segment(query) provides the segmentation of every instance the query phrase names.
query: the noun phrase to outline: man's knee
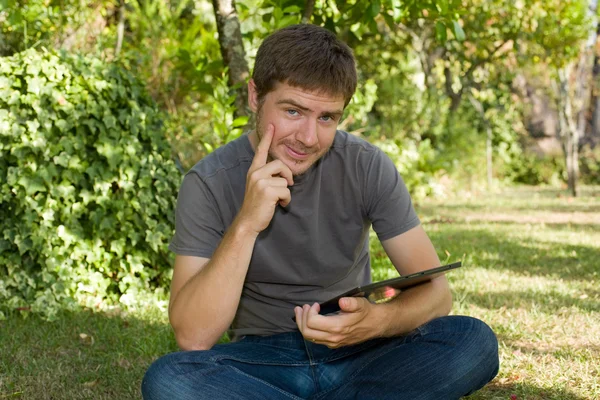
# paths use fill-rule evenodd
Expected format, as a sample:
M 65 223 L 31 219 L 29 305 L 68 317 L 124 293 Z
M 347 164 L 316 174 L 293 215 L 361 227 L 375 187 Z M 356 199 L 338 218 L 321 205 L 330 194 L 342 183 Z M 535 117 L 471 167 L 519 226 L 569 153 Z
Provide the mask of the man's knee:
M 149 368 L 146 372 L 142 382 L 142 395 L 145 400 L 174 399 L 198 399 L 197 389 L 205 382 L 200 378 L 212 367 L 216 367 L 210 360 L 210 352 L 198 351 L 192 352 L 178 352 L 168 354 L 156 360 Z
M 171 353 L 173 354 L 168 354 L 154 361 L 146 372 L 143 379 L 141 388 L 143 398 L 146 400 L 165 399 L 169 397 L 168 394 L 171 393 L 171 386 L 177 381 L 176 376 L 177 375 L 174 368 L 175 360 L 173 359 L 177 353 Z
M 419 329 L 421 333 L 430 334 L 440 334 L 445 337 L 458 346 L 465 346 L 480 349 L 476 352 L 483 352 L 490 355 L 497 355 L 498 351 L 498 344 L 496 336 L 492 330 L 487 324 L 480 320 L 472 317 L 464 316 L 449 316 L 440 318 L 434 320 Z
M 489 361 L 489 367 L 494 370 L 494 377 L 497 372 L 499 363 L 498 346 L 498 341 L 496 336 L 492 329 L 485 323 L 481 320 L 469 317 L 462 317 L 469 319 L 472 327 L 471 330 L 471 339 L 473 348 L 476 349 L 475 352 L 479 353 L 481 358 Z
M 490 327 L 481 320 L 465 316 L 449 316 L 435 320 L 419 329 L 434 342 L 443 343 L 447 345 L 446 349 L 452 353 L 450 359 L 454 360 L 453 368 L 445 368 L 447 382 L 468 382 L 469 392 L 479 389 L 495 377 L 499 369 L 498 344 L 496 336 Z
M 480 320 L 472 317 L 460 316 L 460 322 L 462 332 L 464 339 L 460 346 L 464 357 L 463 364 L 466 368 L 463 372 L 470 376 L 471 381 L 473 384 L 473 391 L 478 390 L 490 381 L 497 375 L 499 368 L 498 342 L 495 333 L 487 324 Z

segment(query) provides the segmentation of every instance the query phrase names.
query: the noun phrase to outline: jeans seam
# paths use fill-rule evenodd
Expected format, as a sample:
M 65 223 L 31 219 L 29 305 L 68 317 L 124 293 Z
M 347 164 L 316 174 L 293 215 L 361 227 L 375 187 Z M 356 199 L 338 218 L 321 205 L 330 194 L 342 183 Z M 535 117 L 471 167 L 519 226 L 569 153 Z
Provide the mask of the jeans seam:
M 319 364 L 314 361 L 312 350 L 309 346 L 308 343 L 305 339 L 303 342 L 309 365 L 309 370 L 311 374 L 313 382 L 313 390 L 314 390 L 316 394 L 319 390 L 320 386 L 319 384 L 315 366 Z
M 242 359 L 230 356 L 215 356 L 208 359 L 209 362 L 218 362 L 223 360 L 227 360 L 234 361 L 246 364 L 266 365 L 273 366 L 295 366 L 299 367 L 309 365 L 305 362 L 286 362 L 282 361 L 278 362 L 268 362 Z

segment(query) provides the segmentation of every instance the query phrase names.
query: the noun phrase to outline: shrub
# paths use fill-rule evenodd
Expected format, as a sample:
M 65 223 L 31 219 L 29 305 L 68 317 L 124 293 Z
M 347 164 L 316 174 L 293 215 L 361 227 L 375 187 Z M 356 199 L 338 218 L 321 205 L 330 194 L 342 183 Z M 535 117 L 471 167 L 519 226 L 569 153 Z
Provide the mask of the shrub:
M 600 184 L 600 144 L 593 148 L 589 145 L 584 145 L 579 154 L 579 158 L 580 176 L 583 183 L 596 185 Z
M 60 308 L 71 308 L 77 305 L 96 306 L 120 302 L 128 304 L 134 297 L 168 283 L 171 260 L 166 246 L 173 233 L 173 212 L 181 176 L 171 158 L 171 150 L 164 137 L 159 113 L 139 82 L 119 66 L 80 56 L 28 50 L 0 60 L 0 237 L 0 318 L 3 310 L 21 308 L 41 313 L 51 319 Z
M 438 178 L 443 172 L 440 166 L 435 161 L 435 151 L 431 146 L 429 140 L 425 140 L 418 142 L 408 138 L 402 140 L 379 139 L 372 142 L 385 152 L 395 164 L 414 201 L 419 201 L 430 195 L 435 196 L 442 196 L 446 194 L 442 185 L 438 183 Z
M 565 166 L 563 158 L 558 156 L 548 156 L 540 157 L 534 154 L 523 153 L 522 157 L 513 159 L 512 163 L 510 164 L 508 173 L 509 177 L 513 182 L 534 185 L 544 184 L 557 185 L 564 181 Z

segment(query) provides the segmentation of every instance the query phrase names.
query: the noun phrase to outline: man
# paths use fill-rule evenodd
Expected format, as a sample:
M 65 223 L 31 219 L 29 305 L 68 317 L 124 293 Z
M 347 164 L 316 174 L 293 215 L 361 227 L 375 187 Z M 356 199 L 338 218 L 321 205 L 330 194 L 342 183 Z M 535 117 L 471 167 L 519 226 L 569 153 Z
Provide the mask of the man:
M 404 275 L 441 265 L 433 246 L 420 224 L 404 184 L 390 159 L 370 143 L 335 129 L 356 88 L 355 62 L 351 50 L 327 30 L 311 25 L 298 25 L 279 30 L 266 39 L 259 49 L 249 87 L 249 106 L 257 115 L 256 129 L 205 157 L 185 175 L 178 198 L 175 236 L 170 248 L 176 253 L 169 314 L 178 345 L 183 351 L 162 357 L 150 367 L 141 386 L 145 399 L 455 399 L 479 389 L 494 377 L 498 370 L 498 344 L 492 331 L 481 321 L 467 317 L 448 317 L 452 301 L 447 281 L 443 274 L 426 284 L 405 291 L 391 302 L 376 305 L 362 298 L 342 298 L 339 303 L 342 311 L 336 315 L 320 315 L 318 303 L 370 280 L 369 231 L 371 224 L 395 268 Z M 233 343 L 214 345 L 228 328 Z

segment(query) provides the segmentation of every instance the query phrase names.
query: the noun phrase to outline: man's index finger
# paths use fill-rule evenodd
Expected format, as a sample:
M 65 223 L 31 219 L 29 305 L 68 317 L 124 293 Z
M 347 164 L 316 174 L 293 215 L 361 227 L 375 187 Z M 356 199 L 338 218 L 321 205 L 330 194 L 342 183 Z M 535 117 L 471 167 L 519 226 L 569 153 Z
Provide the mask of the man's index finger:
M 273 136 L 274 132 L 274 127 L 270 124 L 267 129 L 265 133 L 261 139 L 257 147 L 257 150 L 254 157 L 253 161 L 253 165 L 260 168 L 266 164 L 268 159 L 269 151 Z

